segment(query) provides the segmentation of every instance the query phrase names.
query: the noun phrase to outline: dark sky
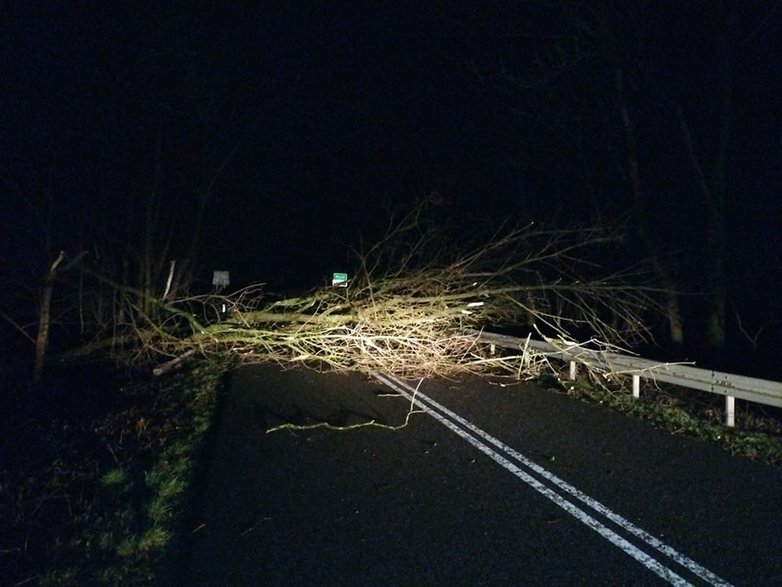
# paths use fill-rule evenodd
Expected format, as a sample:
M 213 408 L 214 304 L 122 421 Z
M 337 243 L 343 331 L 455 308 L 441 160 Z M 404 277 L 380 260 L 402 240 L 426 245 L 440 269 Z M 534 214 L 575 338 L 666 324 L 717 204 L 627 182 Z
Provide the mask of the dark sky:
M 158 232 L 171 235 L 169 257 L 186 254 L 200 201 L 205 204 L 203 233 L 198 243 L 202 278 L 218 267 L 231 269 L 239 282 L 266 281 L 281 287 L 311 287 L 332 271 L 349 265 L 343 243 L 356 244 L 359 234 L 370 241 L 386 223 L 385 204 L 407 203 L 435 191 L 453 204 L 446 213 L 455 220 L 477 215 L 522 222 L 533 218 L 565 223 L 601 216 L 633 220 L 630 191 L 622 163 L 625 146 L 613 88 L 617 65 L 626 72 L 626 96 L 638 135 L 642 175 L 655 229 L 684 266 L 697 265 L 704 227 L 702 198 L 676 117 L 676 104 L 682 107 L 704 168 L 712 170 L 719 133 L 721 67 L 727 54 L 733 64 L 732 127 L 727 163 L 727 230 L 735 270 L 747 289 L 765 282 L 764 269 L 778 260 L 782 145 L 780 117 L 782 62 L 779 2 L 387 2 L 149 2 L 94 2 L 7 2 L 2 9 L 2 188 L 6 202 L 4 270 L 25 262 L 38 273 L 55 250 L 99 249 L 104 259 L 138 253 L 143 221 L 154 191 Z M 748 295 L 769 312 L 775 303 Z

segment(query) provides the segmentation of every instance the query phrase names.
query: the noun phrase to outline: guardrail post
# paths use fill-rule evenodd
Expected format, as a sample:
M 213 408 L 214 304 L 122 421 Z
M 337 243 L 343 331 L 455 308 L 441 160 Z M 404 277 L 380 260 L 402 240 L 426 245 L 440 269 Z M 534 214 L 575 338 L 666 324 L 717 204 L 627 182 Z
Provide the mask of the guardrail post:
M 727 395 L 725 399 L 726 426 L 731 427 L 735 427 L 735 397 Z
M 632 377 L 632 393 L 634 398 L 638 399 L 640 396 L 640 375 L 634 374 Z
M 577 365 L 576 361 L 570 361 L 570 363 L 569 376 L 570 380 L 575 381 L 577 377 Z

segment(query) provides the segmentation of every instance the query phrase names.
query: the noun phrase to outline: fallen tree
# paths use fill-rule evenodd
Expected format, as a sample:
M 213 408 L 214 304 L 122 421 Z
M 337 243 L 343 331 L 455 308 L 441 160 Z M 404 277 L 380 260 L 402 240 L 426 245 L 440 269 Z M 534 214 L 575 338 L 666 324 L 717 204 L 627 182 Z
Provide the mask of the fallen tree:
M 462 371 L 504 370 L 518 377 L 534 377 L 547 367 L 547 357 L 528 348 L 513 356 L 495 356 L 466 328 L 479 329 L 490 326 L 525 325 L 549 340 L 588 340 L 601 349 L 627 347 L 650 337 L 646 319 L 657 309 L 653 288 L 639 285 L 640 273 L 603 273 L 595 258 L 618 242 L 618 235 L 600 228 L 552 229 L 531 224 L 520 228 L 498 228 L 482 239 L 446 233 L 433 216 L 437 207 L 428 199 L 401 216 L 392 216 L 384 236 L 371 248 L 354 251 L 358 270 L 346 287 L 319 287 L 303 297 L 274 299 L 260 283 L 230 294 L 193 296 L 141 304 L 136 291 L 119 285 L 131 308 L 122 314 L 134 317 L 124 328 L 137 334 L 136 360 L 197 354 L 242 363 L 272 360 L 282 364 L 301 363 L 318 368 L 394 373 L 402 376 L 447 375 Z M 142 309 L 155 307 L 154 319 Z M 454 246 L 459 238 L 467 244 Z

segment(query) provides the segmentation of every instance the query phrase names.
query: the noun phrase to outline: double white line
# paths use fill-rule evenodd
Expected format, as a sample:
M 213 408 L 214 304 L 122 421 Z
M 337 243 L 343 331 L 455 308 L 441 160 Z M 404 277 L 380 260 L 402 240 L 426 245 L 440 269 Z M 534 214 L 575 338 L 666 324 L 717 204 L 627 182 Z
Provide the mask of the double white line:
M 687 586 L 692 584 L 667 565 L 674 562 L 712 586 L 730 586 L 731 584 L 598 502 L 489 434 L 409 385 L 391 375 L 375 374 L 377 379 L 406 398 L 419 409 L 424 411 L 565 511 L 671 584 L 678 586 Z M 621 530 L 657 552 L 657 559 L 620 535 Z M 596 514 L 615 525 L 617 530 L 609 528 L 604 522 L 597 519 Z

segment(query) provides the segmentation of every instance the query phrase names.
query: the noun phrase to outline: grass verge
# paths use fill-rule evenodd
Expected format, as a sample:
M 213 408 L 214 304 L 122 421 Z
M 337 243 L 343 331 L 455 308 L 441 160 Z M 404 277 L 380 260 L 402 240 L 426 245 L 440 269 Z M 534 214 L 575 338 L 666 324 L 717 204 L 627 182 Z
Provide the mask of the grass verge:
M 4 570 L 3 584 L 11 586 L 31 585 L 54 586 L 77 585 L 151 585 L 170 542 L 203 436 L 212 424 L 218 392 L 222 384 L 223 369 L 215 363 L 195 362 L 181 372 L 158 380 L 131 378 L 100 370 L 100 375 L 84 376 L 93 369 L 86 366 L 59 371 L 40 389 L 14 395 L 16 415 L 2 418 L 2 450 L 13 450 L 16 456 L 0 460 L 0 565 Z

